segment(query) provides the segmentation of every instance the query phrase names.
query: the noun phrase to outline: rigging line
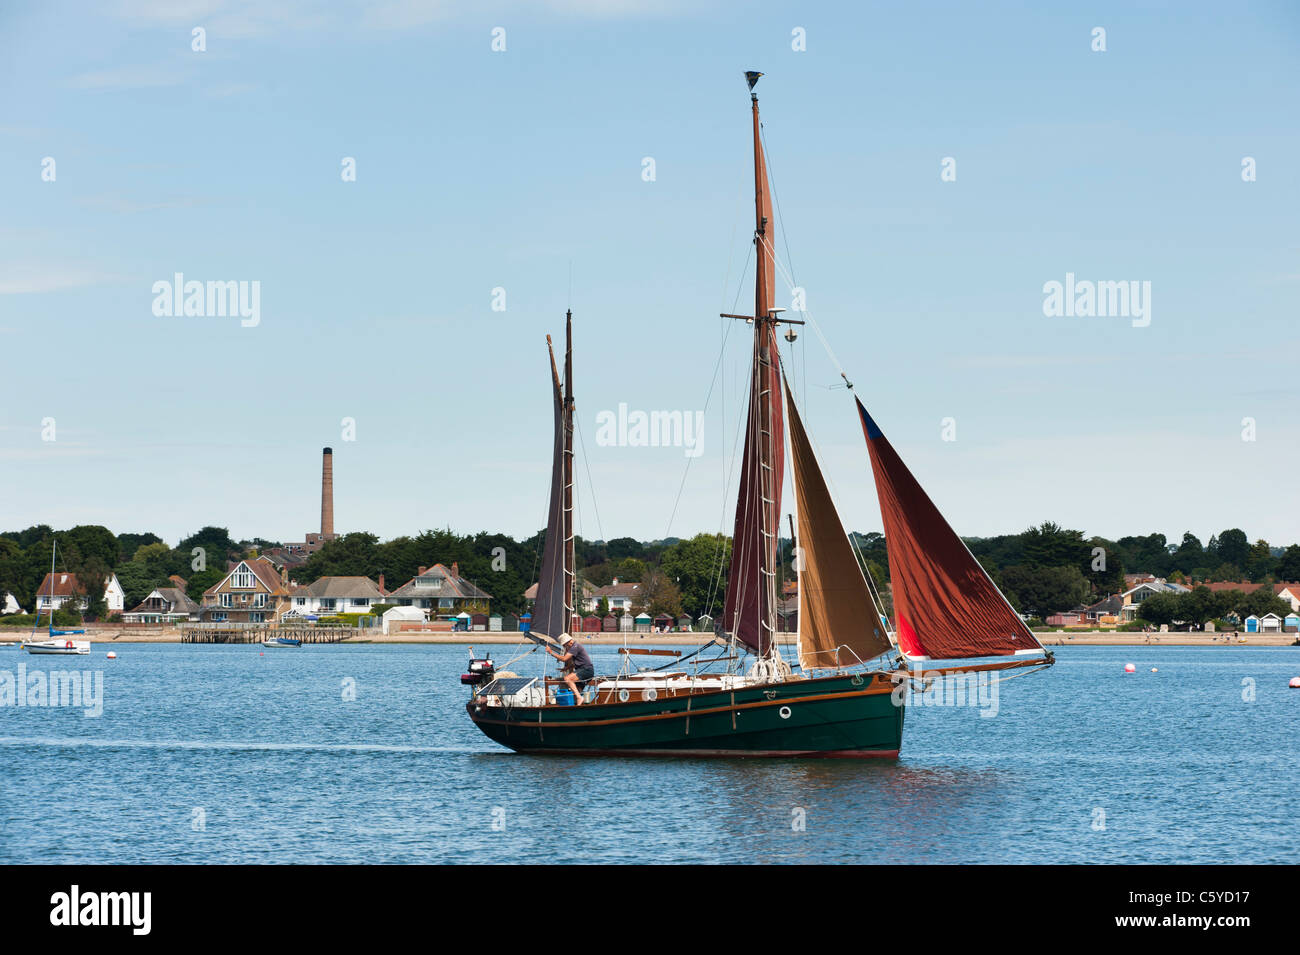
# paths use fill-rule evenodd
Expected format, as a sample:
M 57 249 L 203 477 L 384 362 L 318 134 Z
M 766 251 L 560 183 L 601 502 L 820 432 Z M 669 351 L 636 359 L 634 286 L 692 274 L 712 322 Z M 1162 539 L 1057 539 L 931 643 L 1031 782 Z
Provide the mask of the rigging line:
M 811 326 L 817 335 L 836 370 L 847 383 L 849 381 L 843 367 L 835 354 L 811 311 L 807 309 L 805 304 L 805 309 L 801 312 L 805 317 L 807 325 Z M 759 237 L 771 256 L 772 260 L 792 294 L 795 287 L 793 277 L 779 258 L 766 237 Z
M 598 532 L 600 539 L 604 540 L 603 528 L 595 495 L 594 482 L 591 476 L 589 458 L 585 450 L 585 442 L 580 425 L 580 420 L 574 414 L 574 430 L 578 432 L 580 446 L 582 450 L 584 465 L 588 478 L 590 497 L 596 520 Z

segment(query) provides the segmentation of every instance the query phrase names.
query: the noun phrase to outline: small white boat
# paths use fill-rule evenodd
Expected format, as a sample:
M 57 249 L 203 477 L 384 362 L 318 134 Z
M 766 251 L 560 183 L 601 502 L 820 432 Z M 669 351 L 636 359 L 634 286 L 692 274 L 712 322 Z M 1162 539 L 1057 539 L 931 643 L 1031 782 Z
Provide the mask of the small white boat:
M 87 640 L 74 640 L 69 637 L 85 634 L 83 629 L 64 631 L 54 629 L 53 591 L 54 587 L 55 559 L 57 548 L 56 542 L 52 550 L 51 573 L 51 607 L 48 634 L 48 639 L 41 641 L 23 641 L 21 647 L 31 654 L 54 655 L 81 655 L 90 653 L 91 642 Z M 39 608 L 37 614 L 37 624 L 39 624 Z
M 90 653 L 91 642 L 87 640 L 75 640 L 54 638 L 48 640 L 23 644 L 23 649 L 32 654 L 61 655 L 82 655 Z
M 281 637 L 273 637 L 262 640 L 262 645 L 267 648 L 296 648 L 301 647 L 302 643 L 301 639 L 296 639 Z

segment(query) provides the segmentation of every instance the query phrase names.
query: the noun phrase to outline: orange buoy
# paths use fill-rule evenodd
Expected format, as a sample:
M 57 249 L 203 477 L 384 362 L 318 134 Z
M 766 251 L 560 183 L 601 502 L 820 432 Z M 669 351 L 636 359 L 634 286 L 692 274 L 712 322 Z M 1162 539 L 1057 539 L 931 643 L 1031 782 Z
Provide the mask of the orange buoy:
M 1127 673 L 1134 673 L 1136 670 L 1135 664 L 1129 663 L 1125 665 L 1124 670 Z

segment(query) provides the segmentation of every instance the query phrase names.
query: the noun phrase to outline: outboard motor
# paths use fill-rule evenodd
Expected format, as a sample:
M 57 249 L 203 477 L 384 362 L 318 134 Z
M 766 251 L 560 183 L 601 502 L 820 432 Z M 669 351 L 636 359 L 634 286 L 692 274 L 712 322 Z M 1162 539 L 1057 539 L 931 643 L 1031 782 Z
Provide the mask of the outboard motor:
M 463 685 L 476 686 L 491 682 L 495 674 L 495 666 L 492 658 L 474 658 L 472 646 L 470 652 L 470 659 L 467 671 L 461 675 L 460 681 Z

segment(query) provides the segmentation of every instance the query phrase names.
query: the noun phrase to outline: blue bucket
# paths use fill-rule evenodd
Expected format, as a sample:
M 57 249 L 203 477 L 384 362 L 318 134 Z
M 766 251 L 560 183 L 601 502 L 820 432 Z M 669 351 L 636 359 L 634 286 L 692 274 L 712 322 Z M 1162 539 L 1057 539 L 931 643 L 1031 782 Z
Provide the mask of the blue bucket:
M 555 695 L 555 704 L 561 706 L 572 706 L 576 705 L 576 699 L 572 691 L 567 688 L 557 689 Z

